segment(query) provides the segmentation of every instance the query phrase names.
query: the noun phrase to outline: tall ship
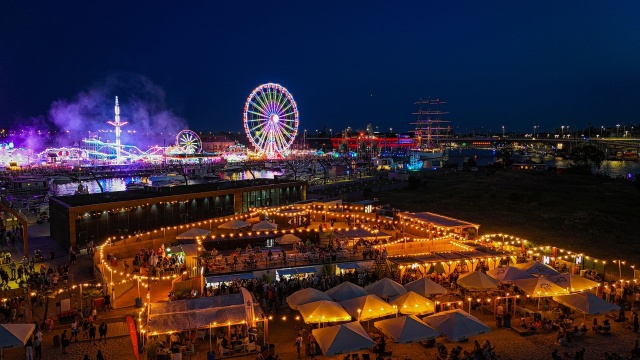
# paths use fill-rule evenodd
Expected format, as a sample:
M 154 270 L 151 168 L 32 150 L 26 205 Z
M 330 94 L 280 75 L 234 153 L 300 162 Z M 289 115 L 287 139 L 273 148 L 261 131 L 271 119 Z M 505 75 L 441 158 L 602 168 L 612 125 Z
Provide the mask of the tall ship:
M 437 99 L 428 99 L 425 100 L 421 99 L 414 104 L 418 107 L 418 111 L 412 114 L 417 116 L 417 121 L 411 124 L 416 126 L 414 132 L 414 146 L 409 152 L 410 156 L 414 156 L 421 160 L 434 160 L 441 159 L 444 155 L 444 141 L 452 136 L 451 128 L 448 120 L 445 120 L 441 117 L 450 113 L 441 110 L 440 106 L 447 103 Z

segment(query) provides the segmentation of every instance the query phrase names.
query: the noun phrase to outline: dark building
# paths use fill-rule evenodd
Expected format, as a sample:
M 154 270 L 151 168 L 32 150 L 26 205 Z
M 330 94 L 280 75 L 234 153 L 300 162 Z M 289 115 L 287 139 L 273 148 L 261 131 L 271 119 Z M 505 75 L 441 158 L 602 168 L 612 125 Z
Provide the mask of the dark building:
M 291 204 L 299 201 L 306 200 L 307 184 L 301 181 L 283 181 L 268 179 L 249 180 L 166 187 L 148 187 L 144 190 L 133 190 L 118 192 L 51 197 L 49 202 L 51 237 L 64 248 L 77 244 L 82 245 L 93 239 L 96 244 L 111 236 L 133 234 L 139 231 L 144 232 L 176 225 L 201 221 L 212 218 L 248 212 L 250 208 Z

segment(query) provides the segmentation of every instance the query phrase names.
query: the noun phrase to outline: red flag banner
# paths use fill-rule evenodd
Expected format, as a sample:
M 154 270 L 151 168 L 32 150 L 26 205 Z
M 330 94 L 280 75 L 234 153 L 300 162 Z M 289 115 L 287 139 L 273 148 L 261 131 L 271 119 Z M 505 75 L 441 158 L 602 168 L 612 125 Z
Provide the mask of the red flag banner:
M 138 345 L 138 342 L 137 331 L 135 323 L 132 317 L 127 315 L 126 319 L 127 325 L 131 339 L 132 344 L 134 353 L 136 360 L 140 360 Z

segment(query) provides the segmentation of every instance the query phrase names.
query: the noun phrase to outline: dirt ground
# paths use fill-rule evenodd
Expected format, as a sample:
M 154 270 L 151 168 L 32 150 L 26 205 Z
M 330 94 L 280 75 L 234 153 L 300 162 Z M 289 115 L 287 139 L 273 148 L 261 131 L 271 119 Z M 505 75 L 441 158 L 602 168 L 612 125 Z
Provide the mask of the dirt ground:
M 421 174 L 423 183 L 421 187 L 372 195 L 379 198 L 381 203 L 415 212 L 429 211 L 480 224 L 480 234 L 504 233 L 520 237 L 541 245 L 550 245 L 584 253 L 602 259 L 623 259 L 638 264 L 640 249 L 636 229 L 640 221 L 640 187 L 630 182 L 599 177 L 545 172 L 533 172 L 493 171 L 465 172 L 439 170 Z

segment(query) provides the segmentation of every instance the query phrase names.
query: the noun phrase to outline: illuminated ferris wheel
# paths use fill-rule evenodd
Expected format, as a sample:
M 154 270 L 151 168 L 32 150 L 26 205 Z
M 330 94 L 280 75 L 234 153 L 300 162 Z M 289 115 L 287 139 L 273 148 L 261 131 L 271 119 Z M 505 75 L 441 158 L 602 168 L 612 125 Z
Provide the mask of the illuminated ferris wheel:
M 287 89 L 278 84 L 268 83 L 259 86 L 252 91 L 245 104 L 243 118 L 245 131 L 248 138 L 258 152 L 265 155 L 269 158 L 284 156 L 288 153 L 297 133 L 299 123 L 297 106 L 292 96 Z
M 194 132 L 190 130 L 182 130 L 177 134 L 176 139 L 176 145 L 181 149 L 183 153 L 187 154 L 191 154 L 200 153 L 202 149 L 202 145 L 200 137 Z

